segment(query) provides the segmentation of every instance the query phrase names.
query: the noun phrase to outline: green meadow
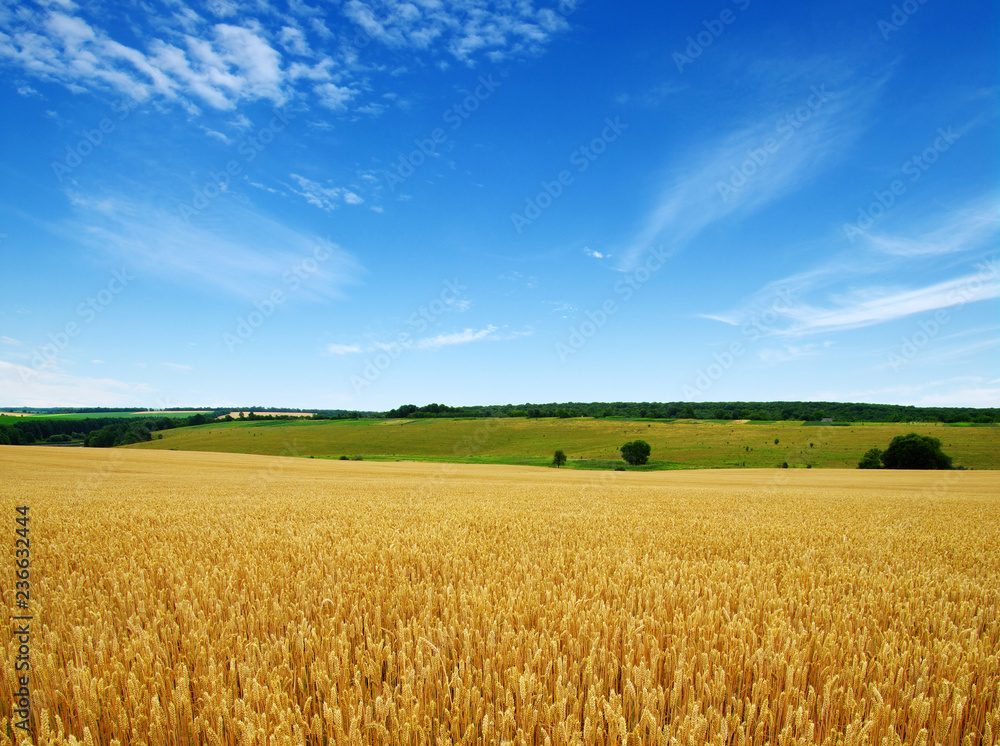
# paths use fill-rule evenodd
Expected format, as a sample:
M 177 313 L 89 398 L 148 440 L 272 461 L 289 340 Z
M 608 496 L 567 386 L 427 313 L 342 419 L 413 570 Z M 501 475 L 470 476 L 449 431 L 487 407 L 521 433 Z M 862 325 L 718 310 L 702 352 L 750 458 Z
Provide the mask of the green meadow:
M 836 426 L 793 422 L 689 421 L 655 421 L 577 418 L 565 419 L 435 419 L 237 422 L 190 427 L 155 433 L 151 442 L 133 444 L 128 448 L 226 452 L 337 459 L 343 456 L 373 460 L 401 460 L 548 466 L 556 449 L 564 450 L 569 459 L 567 468 L 608 469 L 623 465 L 618 448 L 628 440 L 643 439 L 653 448 L 649 465 L 628 470 L 703 468 L 776 467 L 786 462 L 790 468 L 854 468 L 865 452 L 872 447 L 886 448 L 894 436 L 914 432 L 939 438 L 945 451 L 957 465 L 975 469 L 1000 469 L 1000 429 L 995 426 L 955 426 L 940 424 L 861 423 Z

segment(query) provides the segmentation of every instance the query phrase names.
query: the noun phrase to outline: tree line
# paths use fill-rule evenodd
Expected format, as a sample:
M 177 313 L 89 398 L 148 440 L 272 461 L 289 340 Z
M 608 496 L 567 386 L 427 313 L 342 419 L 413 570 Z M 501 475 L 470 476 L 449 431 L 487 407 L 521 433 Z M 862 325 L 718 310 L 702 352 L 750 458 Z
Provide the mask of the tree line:
M 26 445 L 80 441 L 86 446 L 107 447 L 151 440 L 153 432 L 163 430 L 205 424 L 210 420 L 201 413 L 187 417 L 104 418 L 99 417 L 74 420 L 47 419 L 41 420 L 27 419 L 8 424 L 0 424 L 0 445 Z
M 407 404 L 378 415 L 387 419 L 414 418 L 467 417 L 471 418 L 510 417 L 538 418 L 549 417 L 569 418 L 574 417 L 646 419 L 746 420 L 759 421 L 820 421 L 829 418 L 837 422 L 927 422 L 990 424 L 1000 422 L 1000 410 L 992 408 L 952 407 L 921 407 L 881 404 L 826 402 L 706 402 L 702 403 L 680 402 L 596 402 L 586 403 L 562 403 L 453 407 L 436 403 L 420 406 Z

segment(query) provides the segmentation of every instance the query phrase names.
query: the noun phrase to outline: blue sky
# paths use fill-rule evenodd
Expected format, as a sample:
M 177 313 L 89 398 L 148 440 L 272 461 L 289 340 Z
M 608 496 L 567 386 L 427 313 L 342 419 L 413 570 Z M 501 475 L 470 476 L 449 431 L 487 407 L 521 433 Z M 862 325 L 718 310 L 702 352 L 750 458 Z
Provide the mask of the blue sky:
M 1000 205 L 997 136 L 998 9 L 986 1 L 824 4 L 735 0 L 686 4 L 584 0 L 391 0 L 123 3 L 53 0 L 0 6 L 0 405 L 120 406 L 253 405 L 385 410 L 406 402 L 464 404 L 570 401 L 844 400 L 929 405 L 1000 406 Z

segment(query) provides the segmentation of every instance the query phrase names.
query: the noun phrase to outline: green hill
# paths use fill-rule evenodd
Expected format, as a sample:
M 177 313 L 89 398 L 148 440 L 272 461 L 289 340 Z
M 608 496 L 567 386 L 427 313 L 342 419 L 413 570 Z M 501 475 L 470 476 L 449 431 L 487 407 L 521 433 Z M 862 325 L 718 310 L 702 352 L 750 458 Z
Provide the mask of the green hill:
M 940 424 L 867 423 L 833 427 L 799 422 L 716 422 L 694 421 L 658 422 L 580 418 L 550 419 L 499 418 L 495 419 L 422 419 L 313 421 L 237 422 L 176 429 L 154 434 L 154 440 L 127 447 L 264 454 L 319 458 L 360 457 L 367 459 L 549 465 L 555 449 L 563 449 L 569 458 L 569 468 L 612 468 L 621 463 L 619 447 L 629 440 L 643 439 L 653 447 L 648 469 L 760 467 L 774 468 L 786 461 L 790 467 L 853 468 L 870 447 L 885 448 L 894 436 L 914 432 L 940 437 L 944 449 L 958 465 L 978 469 L 1000 469 L 1000 427 L 958 427 Z

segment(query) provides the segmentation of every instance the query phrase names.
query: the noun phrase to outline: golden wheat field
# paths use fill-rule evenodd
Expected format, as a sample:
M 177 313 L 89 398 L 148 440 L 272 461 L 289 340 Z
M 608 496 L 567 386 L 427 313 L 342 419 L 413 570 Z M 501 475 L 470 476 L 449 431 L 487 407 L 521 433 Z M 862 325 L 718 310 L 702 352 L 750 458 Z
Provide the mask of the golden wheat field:
M 0 743 L 75 744 L 736 744 L 1000 744 L 1000 475 L 992 472 L 906 473 L 815 470 L 754 470 L 624 473 L 491 466 L 350 462 L 187 452 L 0 447 L 0 514 L 5 531 L 0 584 L 6 617 L 22 614 L 14 602 L 15 507 L 31 507 L 31 738 L 13 726 L 18 641 L 9 633 L 0 648 Z

